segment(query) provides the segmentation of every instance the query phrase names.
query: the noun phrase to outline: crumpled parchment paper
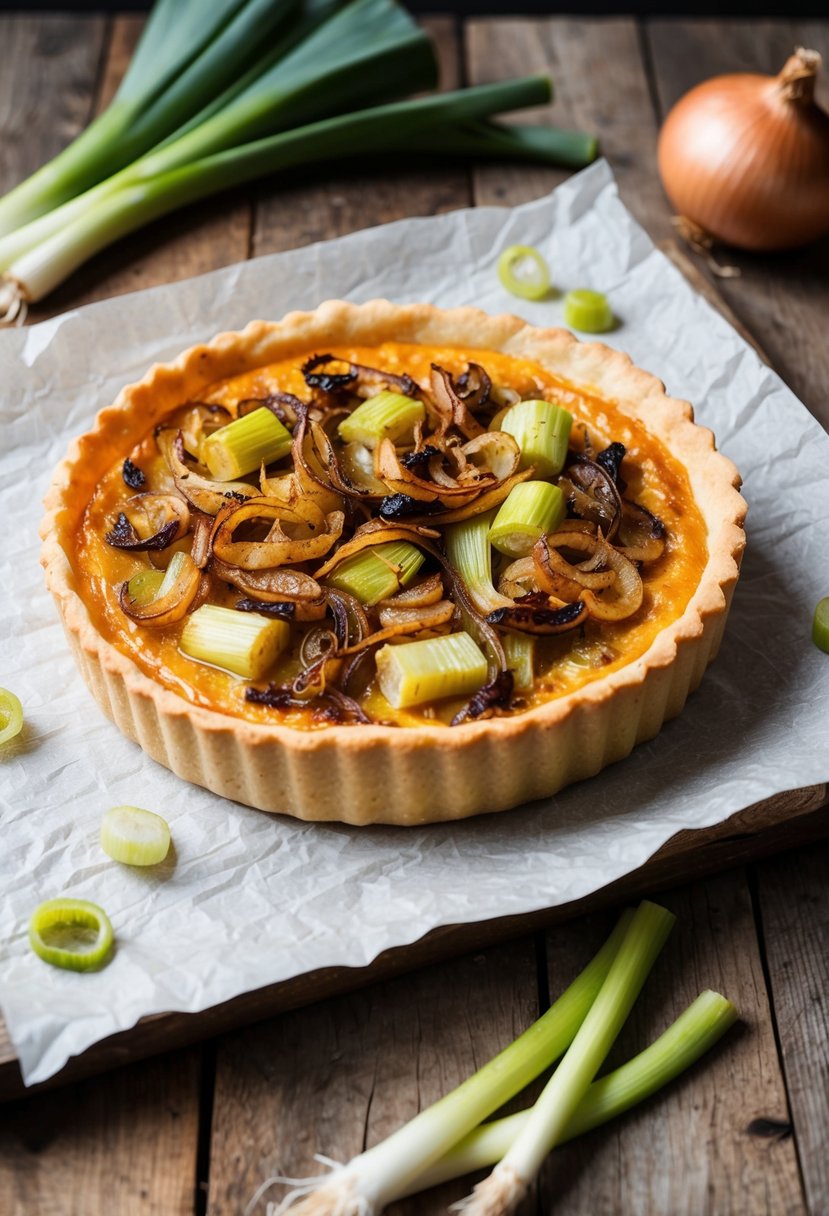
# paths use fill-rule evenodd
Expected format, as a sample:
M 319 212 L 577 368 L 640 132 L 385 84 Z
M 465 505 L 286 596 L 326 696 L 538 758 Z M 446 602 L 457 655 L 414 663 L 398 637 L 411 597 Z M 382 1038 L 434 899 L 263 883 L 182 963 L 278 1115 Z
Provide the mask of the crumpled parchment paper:
M 620 202 L 610 169 L 601 162 L 542 199 L 514 210 L 487 208 L 408 220 L 303 249 L 261 258 L 195 279 L 90 306 L 24 330 L 0 334 L 0 508 L 4 524 L 0 556 L 0 684 L 16 690 L 26 709 L 26 733 L 0 756 L 0 1002 L 27 1083 L 42 1081 L 91 1044 L 160 1010 L 196 1011 L 258 987 L 328 965 L 363 966 L 386 948 L 412 942 L 436 926 L 525 912 L 579 898 L 639 866 L 678 830 L 712 825 L 761 798 L 829 778 L 829 660 L 808 639 L 813 606 L 826 592 L 826 521 L 829 516 L 829 438 L 778 378 L 662 256 Z M 478 305 L 491 312 L 516 311 L 535 324 L 561 324 L 561 300 L 525 304 L 504 293 L 495 271 L 496 254 L 510 243 L 532 243 L 547 256 L 557 287 L 590 286 L 607 292 L 623 325 L 606 339 L 665 380 L 671 394 L 688 399 L 742 471 L 750 507 L 748 552 L 721 654 L 681 717 L 624 762 L 546 802 L 450 826 L 404 829 L 306 825 L 232 804 L 178 779 L 121 736 L 93 703 L 69 655 L 54 607 L 42 584 L 37 529 L 49 474 L 71 440 L 126 383 L 212 334 L 333 297 Z M 27 947 L 27 919 L 40 901 L 60 894 L 93 900 L 108 909 L 118 938 L 115 957 L 101 973 L 77 975 L 46 966 Z M 123 867 L 105 857 L 97 841 L 102 811 L 126 802 L 161 812 L 171 824 L 176 857 L 148 872 Z

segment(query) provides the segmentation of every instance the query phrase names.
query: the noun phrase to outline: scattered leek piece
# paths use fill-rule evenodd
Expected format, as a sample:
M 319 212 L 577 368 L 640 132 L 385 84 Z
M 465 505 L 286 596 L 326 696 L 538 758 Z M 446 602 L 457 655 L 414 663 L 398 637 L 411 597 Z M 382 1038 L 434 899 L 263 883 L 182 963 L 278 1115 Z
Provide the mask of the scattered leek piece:
M 0 745 L 7 743 L 21 732 L 24 720 L 23 708 L 19 698 L 9 690 L 0 687 Z
M 497 512 L 489 533 L 490 543 L 500 552 L 508 557 L 517 558 L 527 555 L 542 534 L 555 531 L 566 514 L 566 503 L 562 491 L 551 483 L 531 480 L 515 486 Z
M 407 542 L 390 542 L 368 548 L 342 561 L 327 578 L 327 582 L 337 588 L 353 595 L 365 605 L 370 607 L 391 596 L 410 583 L 424 562 L 424 555 L 416 546 Z
M 338 431 L 340 438 L 346 443 L 356 442 L 368 448 L 375 448 L 385 436 L 395 442 L 399 442 L 412 435 L 415 425 L 425 419 L 425 408 L 423 403 L 407 396 L 389 391 L 382 391 L 361 404 L 339 424 Z
M 540 300 L 546 296 L 550 288 L 550 273 L 547 263 L 537 249 L 531 246 L 513 245 L 503 251 L 499 257 L 497 267 L 500 281 L 507 291 L 520 298 L 531 300 Z
M 248 679 L 260 679 L 290 642 L 290 625 L 285 621 L 265 617 L 257 613 L 247 613 L 205 603 L 187 618 L 180 640 L 180 649 L 186 656 L 226 670 Z
M 812 638 L 816 646 L 825 652 L 829 653 L 829 597 L 825 597 L 818 604 L 815 610 L 812 629 Z M 0 736 L 0 743 L 3 737 Z
M 507 632 L 501 636 L 508 668 L 513 674 L 515 691 L 526 691 L 532 688 L 534 683 L 534 670 L 536 638 L 529 634 L 520 634 Z
M 521 468 L 533 467 L 541 477 L 554 477 L 561 473 L 566 460 L 570 433 L 573 419 L 571 414 L 563 408 L 545 400 L 525 400 L 511 407 L 501 420 L 501 429 L 514 437 L 521 451 Z
M 614 328 L 615 320 L 607 298 L 602 293 L 586 289 L 576 289 L 567 292 L 564 301 L 564 319 L 566 324 L 572 328 L 586 333 L 602 333 Z
M 131 806 L 118 806 L 107 811 L 103 817 L 100 836 L 102 848 L 111 858 L 124 864 L 136 866 L 151 866 L 163 861 L 168 854 L 171 839 L 169 826 L 162 817 L 152 812 Z
M 291 449 L 292 435 L 271 410 L 262 407 L 220 428 L 208 436 L 201 445 L 200 456 L 209 469 L 214 479 L 224 482 L 234 480 L 286 456 Z
M 31 947 L 42 960 L 57 967 L 79 971 L 95 970 L 107 962 L 113 942 L 112 926 L 105 912 L 96 904 L 79 899 L 59 898 L 40 903 L 32 915 L 29 925 L 29 939 Z
M 376 661 L 378 683 L 385 698 L 395 708 L 405 708 L 425 702 L 453 696 L 464 696 L 474 693 L 487 681 L 487 658 L 466 631 L 449 635 L 394 645 L 385 645 L 377 652 Z
M 571 1044 L 531 1111 L 524 1126 L 492 1173 L 477 1186 L 465 1210 L 472 1216 L 505 1216 L 517 1207 L 535 1178 L 545 1157 L 561 1139 L 627 1017 L 638 994 L 675 921 L 672 912 L 644 900 L 637 909 L 601 989 Z
M 560 1137 L 559 1143 L 564 1143 L 613 1119 L 654 1094 L 690 1067 L 715 1045 L 737 1019 L 738 1014 L 731 1001 L 708 989 L 702 993 L 657 1040 L 628 1062 L 591 1084 Z M 393 1199 L 398 1199 L 497 1163 L 506 1153 L 527 1124 L 531 1112 L 527 1110 L 484 1124 L 469 1134 L 445 1156 Z
M 559 1057 L 571 1043 L 602 986 L 633 919 L 633 912 L 626 911 L 597 955 L 543 1015 L 518 1038 L 453 1091 L 422 1112 L 386 1140 L 353 1158 L 350 1162 L 321 1177 L 308 1179 L 297 1195 L 309 1193 L 309 1200 L 293 1209 L 297 1212 L 354 1211 L 379 1212 L 393 1199 L 411 1189 L 410 1184 L 493 1111 L 499 1108 Z M 269 1179 L 261 1185 L 245 1210 L 252 1211 L 264 1193 L 277 1179 Z M 322 1206 L 330 1200 L 330 1209 Z
M 477 608 L 485 615 L 503 607 L 514 607 L 513 601 L 499 594 L 493 585 L 491 560 L 492 556 L 489 535 L 494 513 L 490 511 L 446 527 L 444 535 L 447 556 L 464 581 Z

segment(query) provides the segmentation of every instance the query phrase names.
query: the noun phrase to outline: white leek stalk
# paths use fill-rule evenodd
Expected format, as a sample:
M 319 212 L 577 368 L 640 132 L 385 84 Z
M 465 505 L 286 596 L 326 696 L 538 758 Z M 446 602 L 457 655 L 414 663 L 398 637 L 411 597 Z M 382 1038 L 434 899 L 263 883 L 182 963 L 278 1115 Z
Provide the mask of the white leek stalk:
M 561 1055 L 572 1041 L 606 977 L 634 915 L 626 911 L 601 950 L 544 1015 L 512 1043 L 455 1090 L 424 1111 L 387 1139 L 326 1176 L 308 1179 L 279 1206 L 287 1208 L 303 1192 L 307 1197 L 290 1210 L 297 1216 L 323 1216 L 337 1212 L 338 1216 L 369 1216 L 380 1211 L 485 1118 L 512 1097 Z M 263 1183 L 246 1207 L 246 1213 L 252 1212 L 265 1192 L 282 1178 L 272 1178 Z
M 673 913 L 645 900 L 637 910 L 601 989 L 566 1053 L 531 1111 L 523 1128 L 493 1172 L 477 1186 L 463 1207 L 468 1216 L 506 1216 L 518 1206 L 535 1178 L 546 1156 L 561 1139 L 628 1015 L 675 921 Z

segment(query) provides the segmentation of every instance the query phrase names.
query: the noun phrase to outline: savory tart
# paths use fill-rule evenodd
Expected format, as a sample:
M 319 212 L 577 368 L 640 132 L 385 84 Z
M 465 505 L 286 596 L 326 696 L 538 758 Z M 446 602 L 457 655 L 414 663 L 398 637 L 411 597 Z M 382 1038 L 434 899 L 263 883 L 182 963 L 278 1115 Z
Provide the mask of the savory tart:
M 374 301 L 360 307 L 339 302 L 214 338 L 127 388 L 74 445 L 54 476 L 43 531 L 45 569 L 82 672 L 102 708 L 153 757 L 187 779 L 240 802 L 309 819 L 415 824 L 502 809 L 551 793 L 622 758 L 679 712 L 719 645 L 744 543 L 739 476 L 685 403 L 667 397 L 660 382 L 605 345 L 581 343 L 565 331 L 534 329 L 515 317 Z

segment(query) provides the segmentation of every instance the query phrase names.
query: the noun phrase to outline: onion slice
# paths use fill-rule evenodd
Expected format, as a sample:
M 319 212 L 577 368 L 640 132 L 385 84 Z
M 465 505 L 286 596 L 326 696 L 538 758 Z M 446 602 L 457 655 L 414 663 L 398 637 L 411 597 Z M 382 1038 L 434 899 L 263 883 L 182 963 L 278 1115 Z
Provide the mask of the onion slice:
M 152 812 L 131 806 L 120 806 L 111 809 L 104 814 L 101 826 L 100 837 L 102 849 L 112 858 L 124 864 L 143 867 L 158 864 L 168 855 L 171 839 L 169 826 L 162 817 Z

